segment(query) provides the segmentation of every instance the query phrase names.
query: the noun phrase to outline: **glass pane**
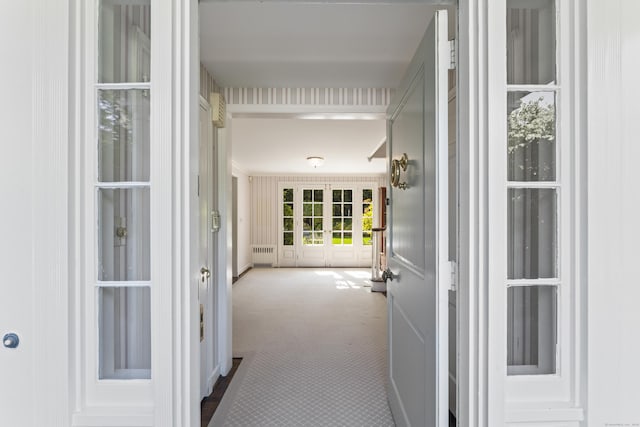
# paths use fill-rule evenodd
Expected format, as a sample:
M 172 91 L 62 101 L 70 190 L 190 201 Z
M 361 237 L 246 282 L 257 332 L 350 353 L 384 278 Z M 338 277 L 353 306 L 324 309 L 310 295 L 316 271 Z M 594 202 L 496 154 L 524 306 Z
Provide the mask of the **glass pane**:
M 332 244 L 335 245 L 341 245 L 342 243 L 342 234 L 339 232 L 336 232 L 332 233 Z
M 99 131 L 98 135 L 99 145 L 99 165 L 98 180 L 104 182 L 137 181 L 149 181 L 150 135 L 150 107 L 148 91 L 140 90 L 99 90 L 98 98 Z
M 340 190 L 333 190 L 333 202 L 341 202 L 342 200 L 342 191 Z
M 352 243 L 352 233 L 348 232 L 345 232 L 344 235 L 344 244 L 347 245 L 351 245 Z
M 322 202 L 323 200 L 323 190 L 314 190 L 314 201 L 318 202 Z
M 127 0 L 100 0 L 99 17 L 99 82 L 104 83 L 137 82 L 148 82 L 150 78 L 150 0 L 138 0 L 134 2 Z
M 284 232 L 283 235 L 283 244 L 287 246 L 292 246 L 294 238 L 293 237 L 293 233 L 291 232 Z
M 352 190 L 344 190 L 344 201 L 347 202 L 351 202 L 352 200 Z
M 292 217 L 293 215 L 293 203 L 287 203 L 283 205 L 283 215 L 285 216 Z
M 363 231 L 363 245 L 368 246 L 372 245 L 372 234 L 371 232 Z
M 508 180 L 513 181 L 554 181 L 556 177 L 556 131 L 555 94 L 551 92 L 511 92 L 507 94 L 508 112 Z
M 333 223 L 333 229 L 336 230 L 342 230 L 342 220 L 339 218 L 334 218 Z
M 293 218 L 284 218 L 283 223 L 283 229 L 286 231 L 293 231 Z
M 311 245 L 312 243 L 312 233 L 310 232 L 303 232 L 303 237 L 302 235 L 304 245 Z
M 98 255 L 99 259 L 98 280 L 105 281 L 119 281 L 150 280 L 150 193 L 149 188 L 137 188 L 135 189 L 100 189 L 98 193 Z
M 304 203 L 303 206 L 303 215 L 306 216 L 312 216 L 312 204 L 310 203 Z
M 348 216 L 349 217 L 353 216 L 353 209 L 352 204 L 345 204 L 343 208 L 344 216 Z
M 347 230 L 352 230 L 352 220 L 350 219 L 345 219 L 344 222 L 344 229 Z
M 283 201 L 286 202 L 293 202 L 293 189 L 291 188 L 287 188 L 289 189 L 283 189 Z
M 315 204 L 314 205 L 314 216 L 322 216 L 323 214 L 323 206 L 321 203 L 317 203 Z
M 557 339 L 556 334 L 557 312 L 557 290 L 555 286 L 529 286 L 525 287 L 509 287 L 507 295 L 508 300 L 507 311 L 507 362 L 509 375 L 531 375 L 552 374 L 556 373 L 556 351 Z
M 146 287 L 118 287 L 99 288 L 99 379 L 151 379 L 151 333 L 150 310 L 150 289 Z
M 508 279 L 521 279 L 552 278 L 557 276 L 557 200 L 556 189 L 510 189 L 508 193 L 509 200 L 508 225 Z
M 555 29 L 555 13 L 554 0 L 507 0 L 507 84 L 547 84 L 555 81 L 556 64 L 555 53 L 556 40 Z
M 372 190 L 370 189 L 364 189 L 363 192 L 363 201 L 366 202 L 371 202 L 372 200 Z
M 306 202 L 311 202 L 312 200 L 312 190 L 303 190 L 303 201 Z
M 333 216 L 342 216 L 342 208 L 340 204 L 334 204 L 333 207 Z
M 303 218 L 303 230 L 312 230 L 313 219 L 311 218 Z
M 322 218 L 315 218 L 314 221 L 314 230 L 317 231 L 322 231 L 323 229 L 323 222 Z
M 323 233 L 321 232 L 314 232 L 314 238 L 315 244 L 322 244 L 323 242 Z

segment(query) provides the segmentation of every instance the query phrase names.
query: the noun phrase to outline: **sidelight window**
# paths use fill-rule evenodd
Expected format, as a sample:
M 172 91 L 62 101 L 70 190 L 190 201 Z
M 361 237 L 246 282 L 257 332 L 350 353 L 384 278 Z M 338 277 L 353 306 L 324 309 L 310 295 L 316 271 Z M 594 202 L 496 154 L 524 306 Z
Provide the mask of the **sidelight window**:
M 98 21 L 98 67 L 95 86 L 96 116 L 95 141 L 88 141 L 93 147 L 98 164 L 94 174 L 95 214 L 95 235 L 97 258 L 93 287 L 97 306 L 98 378 L 102 380 L 135 379 L 151 379 L 151 232 L 151 203 L 150 155 L 153 146 L 150 136 L 150 106 L 151 101 L 150 64 L 150 1 L 103 0 L 99 2 Z
M 507 147 L 505 158 L 507 166 L 507 295 L 507 371 L 509 375 L 545 375 L 557 373 L 559 301 L 562 289 L 559 230 L 564 225 L 559 221 L 562 206 L 558 154 L 559 147 L 564 144 L 557 131 L 557 106 L 560 101 L 556 73 L 556 17 L 554 1 L 548 0 L 507 0 L 506 28 L 507 32 L 507 117 L 506 121 Z
M 362 189 L 362 242 L 364 246 L 371 246 L 372 244 L 373 213 L 373 191 L 370 187 L 369 189 Z

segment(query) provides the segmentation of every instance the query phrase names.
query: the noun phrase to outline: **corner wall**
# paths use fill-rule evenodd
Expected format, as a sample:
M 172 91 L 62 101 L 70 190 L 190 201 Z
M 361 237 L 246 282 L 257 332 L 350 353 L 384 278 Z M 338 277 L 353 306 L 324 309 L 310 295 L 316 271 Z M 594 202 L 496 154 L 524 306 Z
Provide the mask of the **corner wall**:
M 640 180 L 640 121 L 638 117 L 640 94 L 638 79 L 640 72 L 640 30 L 637 20 L 640 15 L 640 2 L 632 0 L 598 1 L 589 0 L 587 4 L 588 71 L 588 211 L 588 352 L 587 425 L 591 427 L 612 426 L 640 426 L 640 344 L 638 329 L 640 322 L 640 282 L 638 278 L 638 262 L 640 258 L 640 191 L 638 187 Z

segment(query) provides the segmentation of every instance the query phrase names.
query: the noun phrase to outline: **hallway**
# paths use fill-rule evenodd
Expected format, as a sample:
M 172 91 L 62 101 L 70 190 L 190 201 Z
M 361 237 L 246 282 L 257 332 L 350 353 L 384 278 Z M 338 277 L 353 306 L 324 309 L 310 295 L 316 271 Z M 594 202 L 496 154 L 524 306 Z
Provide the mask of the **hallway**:
M 242 363 L 209 426 L 394 426 L 387 403 L 385 390 L 387 362 L 386 335 L 386 300 L 382 294 L 369 292 L 369 269 L 252 269 L 233 286 L 233 327 L 234 355 L 243 357 Z

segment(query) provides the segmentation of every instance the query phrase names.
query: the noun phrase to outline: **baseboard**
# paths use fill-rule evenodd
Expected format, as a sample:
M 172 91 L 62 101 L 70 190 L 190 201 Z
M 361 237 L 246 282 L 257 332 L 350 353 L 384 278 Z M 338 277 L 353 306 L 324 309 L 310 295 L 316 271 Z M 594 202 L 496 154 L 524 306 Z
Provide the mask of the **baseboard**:
M 208 395 L 212 393 L 213 389 L 213 387 L 216 381 L 221 374 L 220 371 L 220 364 L 217 364 L 212 373 L 208 378 L 207 381 L 207 389 Z
M 250 263 L 249 263 L 244 266 L 238 269 L 238 277 L 241 277 L 252 268 L 252 264 Z

